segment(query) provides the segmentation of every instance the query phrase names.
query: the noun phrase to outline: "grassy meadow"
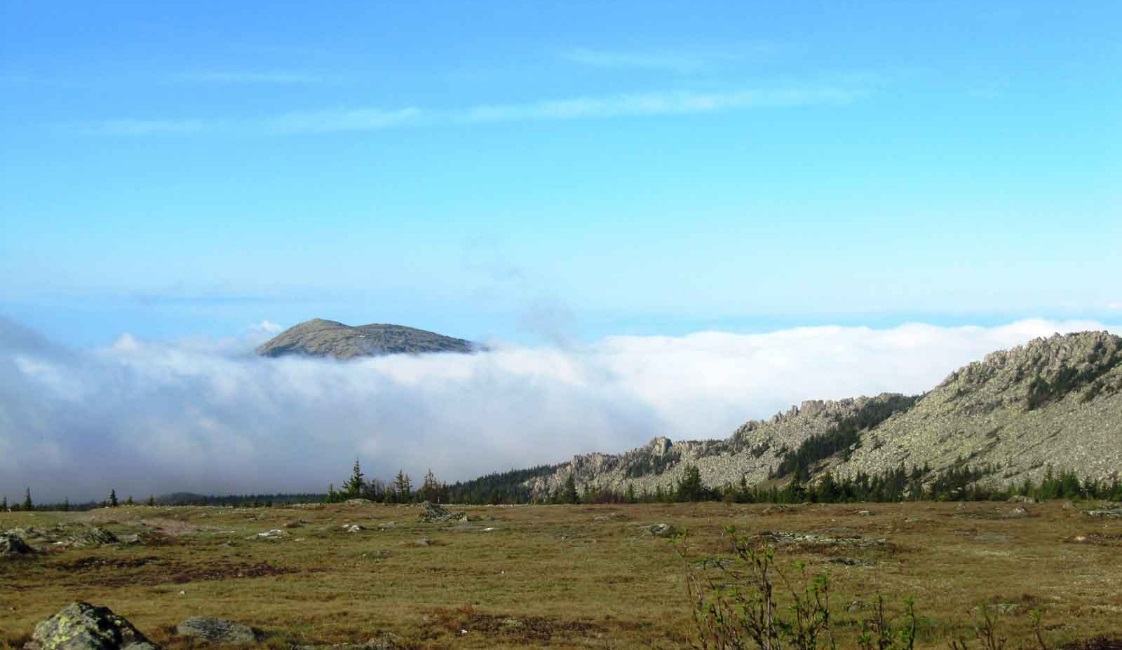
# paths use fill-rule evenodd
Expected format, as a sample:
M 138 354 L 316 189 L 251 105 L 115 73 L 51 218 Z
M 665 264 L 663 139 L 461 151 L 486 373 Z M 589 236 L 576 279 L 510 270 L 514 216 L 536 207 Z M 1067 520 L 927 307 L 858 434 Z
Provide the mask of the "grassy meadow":
M 1007 648 L 1032 647 L 1031 611 L 1040 608 L 1045 639 L 1053 647 L 1101 635 L 1122 635 L 1122 519 L 1087 517 L 1081 503 L 1022 504 L 982 502 L 773 506 L 714 503 L 618 505 L 450 507 L 467 514 L 468 520 L 421 521 L 421 507 L 345 504 L 258 508 L 125 506 L 84 512 L 0 512 L 0 529 L 92 524 L 139 542 L 78 547 L 50 547 L 36 555 L 0 560 L 0 647 L 23 645 L 37 622 L 77 599 L 112 608 L 155 641 L 171 648 L 189 648 L 193 642 L 174 636 L 174 625 L 193 615 L 218 616 L 253 625 L 269 634 L 260 644 L 273 648 L 379 641 L 405 648 L 573 648 L 684 647 L 693 639 L 692 605 L 686 578 L 705 558 L 728 553 L 730 525 L 744 535 L 772 533 L 778 566 L 795 579 L 794 562 L 803 561 L 810 572 L 827 571 L 831 578 L 831 607 L 840 647 L 851 647 L 879 591 L 892 612 L 900 612 L 904 596 L 915 596 L 919 647 L 947 647 L 950 636 L 962 635 L 973 648 L 972 611 L 981 602 L 998 614 L 998 629 L 1010 639 Z M 683 540 L 655 536 L 647 528 L 661 522 L 689 532 Z M 258 537 L 271 530 L 283 531 L 275 538 Z

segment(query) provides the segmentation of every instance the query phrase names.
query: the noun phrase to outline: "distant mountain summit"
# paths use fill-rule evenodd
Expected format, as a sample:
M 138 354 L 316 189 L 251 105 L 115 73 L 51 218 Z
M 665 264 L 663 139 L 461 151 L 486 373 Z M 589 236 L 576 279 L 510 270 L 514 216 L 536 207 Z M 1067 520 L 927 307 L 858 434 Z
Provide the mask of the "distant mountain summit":
M 301 355 L 317 357 L 330 357 L 342 360 L 358 357 L 379 356 L 396 354 L 451 353 L 469 353 L 479 349 L 472 342 L 410 327 L 390 324 L 371 324 L 353 327 L 338 322 L 321 319 L 312 319 L 290 328 L 257 348 L 257 353 L 262 356 L 275 357 L 290 355 Z

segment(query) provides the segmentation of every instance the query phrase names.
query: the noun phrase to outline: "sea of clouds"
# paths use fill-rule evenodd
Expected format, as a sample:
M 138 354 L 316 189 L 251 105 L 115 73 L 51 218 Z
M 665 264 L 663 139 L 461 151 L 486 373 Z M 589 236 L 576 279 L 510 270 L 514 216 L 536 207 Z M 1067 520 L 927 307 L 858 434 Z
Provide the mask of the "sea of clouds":
M 953 370 L 988 353 L 1059 332 L 1110 328 L 1097 322 L 1028 320 L 992 327 L 942 327 L 915 323 L 887 329 L 856 327 L 806 327 L 759 334 L 704 332 L 678 337 L 609 337 L 587 345 L 524 347 L 490 342 L 490 352 L 467 355 L 392 356 L 343 362 L 302 358 L 259 359 L 252 350 L 276 329 L 263 325 L 230 340 L 143 341 L 127 334 L 105 349 L 75 350 L 58 345 L 10 321 L 0 320 L 0 494 L 18 502 L 28 486 L 37 501 L 101 499 L 112 487 L 121 497 L 188 491 L 214 494 L 322 491 L 346 478 L 356 455 L 370 476 L 388 478 L 400 468 L 417 477 L 430 467 L 442 481 L 464 479 L 495 471 L 563 461 L 578 452 L 620 452 L 660 435 L 681 439 L 726 437 L 747 419 L 767 417 L 805 399 L 831 399 L 885 392 L 920 393 L 933 387 Z

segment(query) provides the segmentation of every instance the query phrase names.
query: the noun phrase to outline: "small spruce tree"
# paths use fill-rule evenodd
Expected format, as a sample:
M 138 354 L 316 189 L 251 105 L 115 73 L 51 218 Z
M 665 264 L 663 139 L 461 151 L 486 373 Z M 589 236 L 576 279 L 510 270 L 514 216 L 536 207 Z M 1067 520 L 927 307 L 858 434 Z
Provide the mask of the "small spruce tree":
M 410 500 L 411 492 L 411 478 L 400 469 L 395 477 L 394 482 L 394 490 L 396 494 L 397 501 L 404 504 Z
M 693 502 L 705 500 L 708 496 L 708 492 L 701 480 L 699 469 L 694 465 L 687 465 L 684 469 L 683 475 L 677 485 L 675 493 L 675 500 L 680 501 Z
M 573 504 L 577 504 L 581 502 L 577 491 L 574 475 L 570 473 L 563 486 L 561 493 L 560 499 L 562 503 Z
M 348 498 L 355 498 L 359 497 L 363 494 L 365 486 L 365 480 L 360 465 L 359 459 L 356 457 L 353 468 L 351 477 L 343 484 L 343 495 Z
M 68 497 L 66 497 L 61 507 L 62 511 L 68 511 L 70 510 L 70 506 L 69 502 Z
M 0 510 L 4 511 L 8 510 L 8 503 L 7 498 L 5 495 L 0 502 Z
M 150 506 L 155 506 L 155 502 L 154 495 L 150 495 L 147 501 L 147 505 Z
M 440 501 L 440 486 L 430 468 L 426 473 L 420 492 L 420 498 L 425 501 L 436 502 Z
M 33 511 L 34 507 L 31 496 L 30 490 L 28 487 L 25 491 L 25 498 L 22 506 L 22 510 L 27 511 Z
M 129 495 L 126 500 L 125 505 L 130 506 L 136 505 L 134 503 L 134 501 L 132 495 Z
M 108 502 L 109 507 L 113 508 L 118 507 L 119 504 L 117 496 L 115 492 L 115 489 L 111 489 L 111 491 Z

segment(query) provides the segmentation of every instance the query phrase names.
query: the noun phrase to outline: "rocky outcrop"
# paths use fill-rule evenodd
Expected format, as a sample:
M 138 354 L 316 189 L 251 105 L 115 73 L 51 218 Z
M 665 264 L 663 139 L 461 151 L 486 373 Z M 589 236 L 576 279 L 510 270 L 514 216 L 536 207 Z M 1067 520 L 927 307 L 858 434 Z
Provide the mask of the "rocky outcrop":
M 729 439 L 674 442 L 664 437 L 656 438 L 645 446 L 620 454 L 588 454 L 575 456 L 570 462 L 557 466 L 550 474 L 533 478 L 527 484 L 536 496 L 556 493 L 571 474 L 581 490 L 586 486 L 623 494 L 630 490 L 638 495 L 674 489 L 686 466 L 697 466 L 704 484 L 714 487 L 741 482 L 742 478 L 751 485 L 766 481 L 781 463 L 785 454 L 796 449 L 810 437 L 827 435 L 847 423 L 857 421 L 871 427 L 887 417 L 911 407 L 915 399 L 893 394 L 831 401 L 808 401 L 766 420 L 750 421 L 740 426 Z
M 37 624 L 31 642 L 25 645 L 25 650 L 159 650 L 158 646 L 152 643 L 127 620 L 115 614 L 106 607 L 97 607 L 85 602 L 76 602 L 67 606 L 53 616 Z
M 444 353 L 470 353 L 478 348 L 469 341 L 445 336 L 432 332 L 393 324 L 373 324 L 353 327 L 329 320 L 313 319 L 290 328 L 259 347 L 256 352 L 261 356 L 276 357 L 291 355 L 300 355 L 316 357 L 329 357 L 342 360 L 362 357 L 403 354 Z
M 989 355 L 952 373 L 927 394 L 911 397 L 893 394 L 831 401 L 806 401 L 766 420 L 748 421 L 725 440 L 671 441 L 663 436 L 623 454 L 583 454 L 530 478 L 525 485 L 535 497 L 556 493 L 571 475 L 580 490 L 600 488 L 623 494 L 673 490 L 687 465 L 698 467 L 703 483 L 713 488 L 742 481 L 752 486 L 785 475 L 790 456 L 801 449 L 810 459 L 812 475 L 829 470 L 836 475 L 875 474 L 900 467 L 925 467 L 935 473 L 960 464 L 991 468 L 990 482 L 1007 485 L 1027 478 L 1038 482 L 1050 465 L 1054 471 L 1073 470 L 1082 478 L 1111 481 L 1122 477 L 1122 339 L 1106 332 L 1084 332 L 1037 339 L 1019 347 Z M 813 445 L 827 439 L 828 445 Z
M 1037 339 L 1023 346 L 990 355 L 955 372 L 919 400 L 914 408 L 869 432 L 849 459 L 836 468 L 841 475 L 877 471 L 901 465 L 927 466 L 936 471 L 961 463 L 993 467 L 992 482 L 1009 484 L 1027 479 L 1039 482 L 1049 465 L 1056 471 L 1073 470 L 1082 478 L 1110 481 L 1122 475 L 1122 338 L 1103 332 L 1088 332 Z
M 105 545 L 117 544 L 121 541 L 111 531 L 92 525 L 81 523 L 61 523 L 49 528 L 32 527 L 11 529 L 6 533 L 22 537 L 31 545 L 41 548 L 48 546 L 62 548 L 70 547 L 79 548 L 93 547 Z
M 209 617 L 192 617 L 179 624 L 176 628 L 176 634 L 197 639 L 210 643 L 233 644 L 245 644 L 254 642 L 262 636 L 260 632 L 247 625 L 224 619 Z
M 28 555 L 33 553 L 33 549 L 18 535 L 10 533 L 0 533 L 0 558 L 6 558 L 23 556 Z

